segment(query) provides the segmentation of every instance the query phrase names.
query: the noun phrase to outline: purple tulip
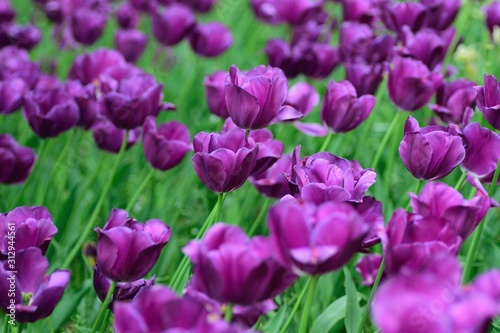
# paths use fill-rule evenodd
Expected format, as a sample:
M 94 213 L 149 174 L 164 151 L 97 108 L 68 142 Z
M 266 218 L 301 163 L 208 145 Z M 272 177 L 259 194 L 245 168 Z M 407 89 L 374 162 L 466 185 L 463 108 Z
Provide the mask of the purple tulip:
M 299 25 L 305 23 L 309 19 L 319 12 L 321 12 L 325 1 L 323 0 L 277 0 L 276 5 L 278 12 L 279 17 L 291 25 Z
M 376 98 L 371 95 L 365 95 L 358 98 L 355 88 L 349 81 L 343 81 L 339 82 L 331 81 L 328 85 L 321 108 L 321 119 L 333 132 L 340 133 L 349 132 L 361 124 L 369 115 L 375 106 Z
M 361 276 L 363 278 L 361 283 L 368 286 L 372 286 L 374 282 L 383 259 L 381 255 L 375 254 L 370 254 L 357 261 L 356 270 Z
M 83 86 L 79 81 L 73 80 L 69 80 L 64 84 L 69 95 L 71 95 L 79 107 L 79 119 L 76 125 L 88 130 L 98 121 L 103 117 L 104 110 L 105 106 L 102 98 L 97 99 L 97 88 L 94 84 L 90 84 Z
M 253 186 L 262 194 L 268 197 L 279 199 L 286 195 L 291 193 L 287 178 L 286 179 L 285 174 L 290 175 L 292 168 L 292 158 L 290 154 L 286 154 L 277 160 L 272 166 L 262 173 L 251 176 L 250 180 Z
M 29 25 L 6 24 L 0 27 L 0 48 L 8 45 L 12 45 L 20 48 L 29 50 L 38 45 L 42 37 L 41 32 L 37 27 Z
M 114 305 L 116 301 L 124 302 L 125 301 L 132 301 L 140 291 L 155 284 L 155 275 L 149 280 L 144 279 L 140 279 L 136 281 L 130 282 L 121 282 L 117 283 L 116 288 L 110 300 L 108 308 L 112 310 Z M 94 289 L 99 299 L 104 302 L 112 282 L 110 279 L 103 275 L 100 270 L 98 265 L 94 265 L 93 283 Z
M 270 65 L 274 67 L 278 67 L 283 70 L 284 74 L 289 78 L 296 78 L 300 73 L 304 72 L 307 65 L 307 60 L 304 55 L 312 44 L 306 41 L 301 41 L 295 44 L 290 45 L 282 39 L 273 38 L 268 40 L 265 51 Z
M 45 254 L 49 246 L 53 236 L 57 233 L 57 229 L 48 210 L 44 207 L 33 207 L 24 206 L 16 208 L 8 213 L 0 214 L 0 252 L 3 258 L 1 259 L 6 259 L 9 254 L 9 239 L 15 238 L 15 251 L 18 252 L 33 247 L 39 248 Z
M 443 178 L 447 175 L 458 165 L 465 159 L 465 150 L 462 138 L 458 135 L 440 126 L 428 126 L 421 129 L 416 119 L 409 116 L 405 124 L 404 137 L 399 147 L 399 153 L 403 163 L 407 169 L 415 178 L 423 180 L 435 180 Z
M 345 79 L 352 83 L 359 95 L 371 95 L 375 94 L 379 86 L 382 81 L 384 69 L 384 65 L 378 64 L 370 65 L 362 63 L 346 63 L 345 65 L 346 75 Z
M 234 128 L 224 133 L 220 134 L 216 133 L 209 134 L 205 132 L 200 132 L 194 137 L 193 144 L 195 154 L 193 157 L 194 168 L 201 182 L 213 192 L 230 192 L 242 186 L 255 168 L 259 150 L 259 146 L 249 147 L 248 141 L 246 137 L 245 131 L 239 128 Z
M 14 306 L 15 320 L 21 323 L 32 322 L 48 317 L 53 311 L 55 307 L 60 300 L 70 280 L 70 271 L 66 270 L 56 270 L 48 276 L 45 275 L 49 267 L 48 261 L 43 255 L 40 249 L 31 247 L 16 254 L 16 261 L 15 268 L 17 272 L 15 275 L 7 263 L 0 265 L 0 306 L 5 313 L 12 313 L 9 306 L 12 308 L 12 301 L 15 300 Z M 15 291 L 15 298 L 7 297 L 13 288 Z
M 384 218 L 382 210 L 382 203 L 378 201 L 373 197 L 369 196 L 364 196 L 361 203 L 352 203 L 358 213 L 370 227 L 370 229 L 368 233 L 362 241 L 361 245 L 362 247 L 361 251 L 366 253 L 370 251 L 369 249 L 375 245 L 380 243 L 382 238 L 384 237 L 385 229 L 385 225 Z
M 283 19 L 279 15 L 277 4 L 275 0 L 251 0 L 252 9 L 256 17 L 260 20 L 269 24 L 275 25 L 281 23 Z
M 143 224 L 134 219 L 128 217 L 128 213 L 124 210 L 118 209 L 113 209 L 103 229 L 97 228 L 95 229 L 98 234 L 97 249 L 97 262 L 103 274 L 113 280 L 119 282 L 130 282 L 138 280 L 148 273 L 154 265 L 158 259 L 162 249 L 168 242 L 171 235 L 171 231 L 170 227 L 166 226 L 163 221 L 156 219 L 150 219 Z
M 115 154 L 119 152 L 120 148 L 126 132 L 124 129 L 120 129 L 115 126 L 110 122 L 102 119 L 95 122 L 90 129 L 91 129 L 94 140 L 97 146 L 101 149 Z M 126 147 L 124 148 L 128 149 L 140 140 L 141 132 L 140 128 L 129 131 L 129 134 Z
M 206 294 L 211 298 L 220 302 L 244 305 L 251 305 L 271 298 L 281 293 L 295 280 L 295 276 L 280 264 L 272 249 L 270 240 L 263 237 L 255 237 L 250 240 L 239 227 L 226 225 L 222 223 L 218 223 L 209 229 L 202 240 L 193 240 L 184 247 L 183 251 L 189 258 L 193 265 L 193 277 L 191 282 L 193 288 Z
M 16 12 L 12 7 L 9 0 L 0 0 L 0 22 L 3 23 L 8 23 L 12 21 L 15 17 L 16 16 Z
M 436 104 L 428 105 L 438 116 L 443 122 L 447 123 L 462 124 L 462 128 L 468 124 L 473 114 L 476 102 L 476 97 L 477 93 L 473 87 L 476 86 L 475 82 L 464 79 L 459 79 L 450 83 L 445 83 L 437 90 L 436 97 Z
M 229 116 L 227 109 L 225 98 L 225 80 L 228 73 L 223 71 L 217 71 L 212 74 L 204 77 L 203 83 L 205 90 L 205 95 L 207 104 L 210 112 L 224 119 L 228 118 Z
M 123 29 L 135 29 L 139 22 L 139 14 L 135 8 L 131 4 L 127 3 L 123 3 L 118 9 L 116 13 L 116 19 L 119 26 Z
M 166 8 L 163 12 L 156 11 L 152 16 L 152 31 L 154 36 L 158 42 L 166 46 L 172 46 L 177 44 L 190 33 L 196 22 L 195 18 L 191 10 L 187 7 L 181 4 L 172 4 Z
M 23 97 L 28 92 L 28 88 L 25 82 L 20 78 L 13 78 L 0 81 L 0 114 L 7 114 L 12 113 L 18 110 L 21 106 L 23 102 Z
M 430 72 L 425 64 L 420 61 L 407 58 L 395 57 L 394 62 L 394 68 L 389 73 L 388 86 L 390 99 L 398 107 L 406 111 L 414 111 L 424 106 L 430 99 L 441 82 L 442 78 L 441 74 Z
M 484 75 L 484 87 L 476 87 L 477 97 L 476 101 L 479 109 L 483 115 L 490 125 L 494 127 L 495 129 L 500 130 L 500 84 L 494 75 Z
M 78 106 L 72 97 L 68 93 L 65 87 L 61 86 L 56 89 L 45 92 L 43 91 L 32 91 L 25 95 L 23 106 L 23 116 L 28 122 L 33 131 L 41 138 L 55 137 L 76 125 L 79 119 L 79 110 Z
M 97 40 L 102 34 L 104 30 L 107 20 L 107 15 L 99 11 L 84 7 L 75 9 L 71 17 L 71 28 L 72 34 L 75 40 L 81 44 L 90 45 L 94 44 Z
M 217 2 L 217 0 L 176 0 L 179 2 L 183 3 L 188 6 L 194 10 L 198 12 L 205 13 L 209 12 L 214 6 Z M 171 0 L 166 0 L 169 1 Z
M 236 66 L 232 65 L 229 72 L 229 76 L 226 83 L 226 93 L 225 97 L 229 115 L 237 126 L 248 129 L 259 129 L 275 123 L 286 120 L 293 120 L 301 118 L 302 114 L 296 110 L 288 106 L 282 106 L 285 101 L 288 90 L 288 86 L 286 78 L 281 70 L 277 68 L 267 67 L 261 65 L 247 72 L 242 73 Z
M 116 91 L 111 91 L 104 96 L 106 104 L 105 115 L 116 127 L 126 129 L 133 129 L 142 125 L 147 116 L 151 115 L 156 116 L 162 108 L 162 95 L 163 85 L 157 83 L 155 79 L 152 75 L 144 73 L 126 77 L 120 80 Z
M 87 53 L 79 55 L 76 57 L 70 69 L 69 75 L 69 79 L 78 80 L 84 85 L 91 83 L 95 83 L 99 78 L 100 75 L 110 68 L 117 66 L 126 65 L 126 61 L 122 55 L 118 51 L 101 48 L 96 50 L 91 53 Z
M 206 57 L 215 57 L 221 54 L 231 46 L 233 42 L 232 36 L 230 30 L 220 22 L 212 22 L 208 23 L 202 24 L 197 23 L 189 37 L 190 45 L 196 54 Z
M 450 27 L 454 20 L 461 6 L 461 0 L 422 0 L 421 2 L 426 8 L 426 17 L 424 25 L 427 27 L 435 29 L 439 31 L 443 31 Z
M 280 258 L 294 273 L 314 275 L 324 274 L 338 269 L 348 263 L 355 253 L 361 249 L 361 242 L 371 228 L 350 204 L 337 202 L 329 202 L 316 206 L 307 203 L 303 204 L 291 201 L 279 203 L 271 208 L 268 222 L 272 240 L 276 247 Z
M 148 36 L 140 31 L 134 30 L 118 30 L 115 35 L 115 45 L 117 50 L 122 53 L 124 57 L 127 61 L 132 63 L 136 61 L 140 58 L 144 51 L 146 47 L 148 40 Z
M 5 134 L 0 134 L 0 183 L 7 184 L 14 184 L 24 182 L 31 172 L 33 168 L 36 158 L 35 153 L 30 148 L 19 146 L 12 136 Z
M 471 176 L 487 183 L 491 183 L 500 157 L 500 135 L 486 128 L 482 128 L 478 123 L 472 123 L 464 128 L 463 133 L 468 142 L 468 146 L 462 166 Z
M 294 194 L 306 202 L 312 202 L 316 204 L 320 204 L 327 201 L 340 201 L 361 202 L 365 193 L 370 186 L 375 183 L 376 175 L 374 171 L 370 169 L 363 169 L 357 161 L 350 161 L 336 156 L 327 152 L 320 152 L 300 159 L 300 145 L 294 150 L 293 157 L 293 163 L 292 174 L 289 179 L 290 185 Z
M 163 124 L 157 128 L 155 117 L 149 116 L 146 120 L 143 126 L 143 146 L 146 159 L 154 168 L 165 171 L 174 167 L 180 163 L 188 151 L 191 149 L 189 132 L 185 125 L 175 121 Z
M 304 74 L 309 77 L 321 79 L 326 77 L 330 75 L 336 66 L 340 64 L 340 57 L 338 49 L 329 45 L 325 43 L 313 43 L 307 48 L 307 52 L 304 57 L 307 59 L 306 66 L 304 70 Z
M 289 105 L 301 113 L 305 116 L 311 112 L 318 104 L 320 99 L 318 93 L 315 88 L 311 85 L 305 82 L 298 82 L 293 86 L 289 89 L 287 97 L 284 104 Z
M 206 309 L 205 304 L 192 297 L 186 296 L 182 299 L 178 297 L 176 293 L 164 286 L 156 285 L 142 290 L 132 302 L 116 302 L 114 306 L 114 329 L 116 333 L 126 333 L 130 332 L 139 333 L 164 332 L 188 332 L 211 333 L 251 333 L 246 328 L 236 327 L 229 324 L 221 318 L 210 313 Z
M 486 16 L 486 25 L 490 33 L 490 35 L 493 35 L 494 30 L 495 26 L 500 29 L 500 2 L 496 1 L 492 1 L 488 6 L 486 6 L 483 10 Z
M 28 52 L 26 50 L 11 46 L 8 46 L 0 49 L 0 80 L 5 80 L 19 78 L 25 82 L 30 89 L 34 88 L 41 74 L 40 69 L 40 64 L 30 61 Z
M 414 32 L 420 30 L 424 24 L 427 14 L 426 7 L 422 4 L 418 2 L 392 2 L 383 7 L 382 16 L 382 20 L 386 27 L 395 32 L 401 34 L 402 32 L 402 27 L 406 25 Z
M 370 24 L 377 20 L 380 13 L 379 12 L 380 10 L 376 0 L 343 0 L 341 2 L 343 6 L 343 21 L 355 21 L 366 24 Z

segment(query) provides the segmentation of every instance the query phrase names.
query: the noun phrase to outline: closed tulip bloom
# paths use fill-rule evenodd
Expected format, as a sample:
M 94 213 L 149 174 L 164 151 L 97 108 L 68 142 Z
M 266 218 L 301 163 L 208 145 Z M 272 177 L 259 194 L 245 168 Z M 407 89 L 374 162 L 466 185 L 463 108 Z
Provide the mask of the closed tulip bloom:
M 145 34 L 137 30 L 118 30 L 115 35 L 115 46 L 118 51 L 123 54 L 124 58 L 129 62 L 135 62 L 140 58 L 144 51 L 146 47 L 148 40 L 148 36 Z
M 436 126 L 428 126 L 421 129 L 416 119 L 410 116 L 405 123 L 404 136 L 399 147 L 399 153 L 404 165 L 407 169 L 415 178 L 423 180 L 435 180 L 443 178 L 447 175 L 458 165 L 465 159 L 465 150 L 463 141 L 461 137 L 448 131 L 444 127 Z
M 278 14 L 281 19 L 292 25 L 298 25 L 302 24 L 317 13 L 321 11 L 325 0 L 278 0 L 276 4 L 278 10 Z
M 242 305 L 251 305 L 271 298 L 281 293 L 295 280 L 295 276 L 288 271 L 285 267 L 281 265 L 275 256 L 269 239 L 261 237 L 255 237 L 250 240 L 239 227 L 226 225 L 222 223 L 218 223 L 209 229 L 202 240 L 193 240 L 184 247 L 183 251 L 193 264 L 193 277 L 191 282 L 193 288 L 206 294 L 211 298 L 220 302 Z
M 16 15 L 16 12 L 12 7 L 9 0 L 0 0 L 0 22 L 8 23 L 14 19 Z
M 152 75 L 144 73 L 126 77 L 120 80 L 116 91 L 111 91 L 104 96 L 106 104 L 105 115 L 116 127 L 126 129 L 133 129 L 142 126 L 146 117 L 150 115 L 156 116 L 163 106 L 162 103 L 162 95 L 163 85 L 157 83 L 155 79 Z
M 252 9 L 256 17 L 260 20 L 266 23 L 274 25 L 281 23 L 283 19 L 279 15 L 277 4 L 276 0 L 251 0 Z
M 26 25 L 8 24 L 0 27 L 0 43 L 2 47 L 10 45 L 29 50 L 38 45 L 42 37 L 40 29 L 34 26 Z
M 483 10 L 486 16 L 486 25 L 490 33 L 490 35 L 493 35 L 494 30 L 495 26 L 500 28 L 500 2 L 496 1 L 492 1 L 488 6 L 486 6 Z
M 283 106 L 287 96 L 288 88 L 287 80 L 283 73 L 280 69 L 271 67 L 259 66 L 247 72 L 241 73 L 237 67 L 233 65 L 230 69 L 229 76 L 226 82 L 226 104 L 228 108 L 229 115 L 237 126 L 248 129 L 259 129 L 278 122 L 286 120 L 293 120 L 301 118 L 302 114 L 296 110 L 288 106 Z
M 79 119 L 76 125 L 88 130 L 98 121 L 103 118 L 103 116 L 105 105 L 103 99 L 97 97 L 98 88 L 94 84 L 82 85 L 79 81 L 73 80 L 69 80 L 64 84 L 69 94 L 73 97 L 79 108 Z
M 97 146 L 101 149 L 115 154 L 119 152 L 122 142 L 126 133 L 126 129 L 119 129 L 109 121 L 105 119 L 100 119 L 94 123 L 90 129 L 92 133 L 95 142 Z M 128 140 L 125 148 L 128 149 L 140 140 L 141 132 L 140 128 L 136 128 L 138 129 L 129 130 Z
M 382 81 L 384 70 L 384 66 L 381 64 L 375 64 L 371 65 L 363 63 L 346 63 L 345 65 L 346 75 L 345 79 L 352 83 L 356 90 L 359 95 L 372 95 L 376 93 L 379 86 Z
M 79 107 L 63 86 L 47 92 L 35 91 L 29 93 L 25 95 L 23 107 L 23 116 L 28 122 L 33 131 L 41 138 L 55 137 L 76 125 L 79 118 Z
M 272 240 L 278 250 L 278 254 L 283 262 L 287 264 L 295 274 L 321 275 L 336 270 L 347 264 L 354 254 L 361 249 L 361 242 L 371 228 L 356 211 L 352 206 L 346 203 L 332 202 L 325 203 L 317 207 L 311 204 L 303 204 L 291 201 L 279 203 L 271 208 L 268 222 Z
M 495 129 L 500 130 L 500 85 L 498 81 L 495 76 L 491 75 L 484 75 L 484 87 L 476 87 L 477 97 L 476 101 L 478 108 L 481 112 L 490 125 L 494 127 Z
M 470 119 L 473 115 L 476 102 L 477 91 L 472 87 L 476 86 L 475 82 L 464 79 L 459 79 L 449 83 L 445 83 L 437 90 L 436 97 L 436 104 L 428 105 L 438 116 L 443 122 L 448 123 L 461 124 L 463 128 L 469 123 Z
M 368 286 L 372 286 L 375 280 L 383 258 L 380 254 L 370 254 L 357 261 L 356 267 L 356 271 L 361 275 L 362 279 L 361 283 Z
M 155 264 L 159 257 L 161 250 L 168 242 L 171 235 L 171 231 L 170 227 L 166 226 L 163 221 L 156 219 L 150 219 L 144 223 L 140 223 L 134 219 L 128 217 L 128 213 L 124 210 L 118 209 L 113 209 L 103 229 L 99 228 L 95 229 L 98 234 L 97 247 L 97 264 L 104 275 L 116 282 L 130 282 L 138 280 L 147 274 Z
M 419 30 L 417 33 L 413 34 L 408 27 L 403 27 L 404 34 L 403 35 L 403 47 L 404 45 L 403 53 L 423 62 L 430 70 L 437 68 L 439 68 L 444 60 L 454 34 L 454 30 L 450 30 L 445 33 L 440 34 L 434 30 L 427 28 Z
M 343 21 L 357 21 L 366 24 L 370 24 L 374 21 L 378 19 L 380 9 L 376 7 L 378 7 L 376 1 L 372 0 L 342 0 L 343 8 Z
M 327 201 L 340 201 L 361 202 L 365 193 L 370 186 L 375 183 L 376 173 L 370 169 L 363 169 L 357 161 L 350 161 L 336 156 L 327 152 L 320 152 L 300 159 L 300 146 L 294 149 L 292 174 L 289 179 L 293 194 L 305 201 L 320 204 Z
M 205 95 L 207 104 L 210 112 L 224 119 L 228 118 L 229 116 L 227 109 L 225 98 L 225 79 L 228 73 L 223 71 L 217 71 L 212 74 L 204 77 L 203 83 L 205 90 Z
M 146 159 L 154 168 L 165 171 L 174 167 L 179 164 L 189 150 L 191 149 L 189 132 L 185 125 L 175 121 L 163 124 L 157 128 L 155 118 L 151 116 L 146 119 L 143 128 L 143 146 Z
M 376 98 L 371 95 L 365 95 L 358 98 L 355 88 L 349 81 L 343 81 L 339 82 L 331 81 L 327 87 L 327 91 L 324 97 L 321 109 L 321 116 L 322 120 L 333 132 L 338 133 L 347 132 L 352 130 L 361 124 L 369 115 L 375 106 Z
M 211 23 L 199 24 L 196 25 L 191 33 L 189 38 L 190 44 L 196 54 L 206 57 L 216 57 L 224 52 L 232 45 L 233 41 L 232 35 L 229 29 L 220 22 L 209 22 Z
M 424 24 L 427 14 L 426 7 L 418 2 L 393 2 L 395 3 L 390 3 L 382 7 L 382 20 L 386 27 L 397 33 L 402 33 L 402 27 L 406 25 L 414 32 L 420 30 Z
M 123 29 L 135 29 L 139 21 L 139 13 L 131 4 L 127 3 L 123 3 L 118 9 L 116 13 L 116 18 L 119 26 Z
M 210 11 L 214 6 L 217 2 L 217 0 L 182 0 L 182 4 L 183 3 L 188 6 L 194 10 L 198 12 L 205 13 Z M 171 0 L 166 0 L 169 1 Z
M 31 247 L 37 247 L 45 254 L 49 246 L 53 236 L 57 233 L 57 229 L 48 210 L 44 207 L 35 207 L 21 206 L 7 213 L 0 214 L 0 254 L 6 259 L 8 255 L 8 240 L 13 231 L 16 239 L 15 248 L 16 252 L 27 249 Z
M 306 51 L 312 44 L 306 41 L 301 41 L 293 45 L 289 45 L 286 41 L 275 38 L 267 40 L 265 51 L 268 61 L 271 66 L 280 68 L 288 78 L 296 78 L 299 74 L 304 72 L 308 62 L 304 55 Z
M 99 11 L 88 8 L 77 8 L 73 13 L 71 17 L 71 28 L 72 34 L 75 40 L 80 43 L 86 45 L 93 45 L 102 34 L 104 30 L 107 20 L 107 15 Z
M 461 7 L 461 0 L 422 0 L 421 2 L 426 8 L 426 17 L 425 21 L 424 26 L 435 29 L 439 31 L 443 31 L 451 26 L 457 14 Z
M 340 64 L 340 59 L 339 50 L 326 43 L 312 43 L 307 49 L 305 56 L 306 60 L 306 66 L 304 70 L 304 74 L 309 77 L 321 79 L 326 77 L 330 75 L 336 66 Z
M 0 134 L 0 183 L 7 184 L 14 184 L 24 182 L 29 175 L 34 165 L 36 158 L 35 153 L 30 148 L 19 146 L 12 136 L 5 134 Z
M 320 100 L 319 95 L 315 88 L 311 85 L 305 82 L 298 82 L 293 86 L 289 89 L 285 104 L 289 105 L 301 113 L 305 116 L 311 112 L 314 107 L 316 107 Z
M 205 132 L 200 132 L 194 137 L 193 146 L 195 154 L 192 159 L 193 159 L 194 168 L 199 178 L 211 191 L 220 193 L 232 191 L 242 186 L 256 166 L 257 155 L 259 150 L 257 145 L 250 148 L 246 137 L 245 131 L 239 128 L 234 128 L 224 133 L 220 134 L 216 133 L 209 134 Z
M 12 306 L 11 302 L 14 298 L 8 297 L 10 290 L 14 289 L 15 310 L 16 320 L 21 323 L 32 322 L 48 317 L 53 311 L 63 295 L 64 291 L 68 285 L 70 280 L 70 271 L 66 270 L 57 270 L 45 277 L 49 266 L 48 260 L 43 255 L 40 249 L 31 247 L 16 254 L 16 269 L 17 273 L 14 280 L 11 278 L 13 275 L 6 262 L 0 265 L 0 290 L 1 294 L 0 299 L 0 306 L 5 313 L 10 313 L 8 306 Z M 15 284 L 15 288 L 10 288 L 11 284 Z
M 126 61 L 121 53 L 115 50 L 101 48 L 89 53 L 85 53 L 77 56 L 73 62 L 69 74 L 69 79 L 78 80 L 84 85 L 94 82 L 99 79 L 99 76 L 111 67 L 116 66 L 125 65 Z
M 7 114 L 12 113 L 16 111 L 21 107 L 23 100 L 24 94 L 28 91 L 28 87 L 22 79 L 17 78 L 0 81 L 0 114 Z
M 159 43 L 168 46 L 172 46 L 178 44 L 182 39 L 188 35 L 196 23 L 195 17 L 189 7 L 179 4 L 172 4 L 166 8 L 163 12 L 156 11 L 152 16 L 152 29 L 153 35 Z
M 487 183 L 491 183 L 500 157 L 500 135 L 487 128 L 483 128 L 477 123 L 472 123 L 464 128 L 463 133 L 468 142 L 468 146 L 462 166 L 467 172 L 475 178 Z
M 117 283 L 115 290 L 112 295 L 108 306 L 112 311 L 114 303 L 117 301 L 123 302 L 128 301 L 132 301 L 137 295 L 140 291 L 155 284 L 155 275 L 149 280 L 144 279 L 140 279 L 132 282 L 121 282 Z M 112 282 L 111 280 L 102 274 L 98 265 L 94 265 L 93 283 L 94 289 L 99 299 L 104 302 Z
M 0 49 L 0 80 L 5 80 L 19 78 L 25 82 L 30 89 L 34 88 L 41 74 L 40 68 L 40 64 L 35 62 L 30 61 L 29 55 L 27 51 L 13 46 L 8 46 Z
M 279 199 L 286 195 L 291 193 L 287 178 L 284 176 L 290 174 L 292 169 L 292 158 L 290 154 L 285 154 L 279 159 L 272 166 L 262 173 L 256 174 L 250 177 L 250 181 L 255 188 L 262 194 L 270 198 L 274 198 Z

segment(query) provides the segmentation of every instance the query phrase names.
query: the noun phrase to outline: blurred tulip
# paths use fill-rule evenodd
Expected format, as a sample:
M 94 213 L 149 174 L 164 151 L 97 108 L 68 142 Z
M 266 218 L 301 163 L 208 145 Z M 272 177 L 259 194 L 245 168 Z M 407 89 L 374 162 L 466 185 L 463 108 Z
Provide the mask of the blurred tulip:
M 118 153 L 125 135 L 126 131 L 125 129 L 120 129 L 115 126 L 109 121 L 104 119 L 100 119 L 95 122 L 90 129 L 92 133 L 94 140 L 99 148 L 112 153 Z M 140 138 L 141 132 L 140 128 L 136 128 L 138 129 L 129 130 L 129 133 L 126 148 L 127 149 L 134 145 Z
M 195 18 L 191 10 L 187 7 L 181 4 L 172 4 L 166 8 L 163 12 L 156 11 L 152 16 L 152 29 L 153 35 L 158 42 L 166 46 L 171 46 L 177 44 L 190 33 L 196 22 Z
M 205 90 L 205 95 L 207 104 L 210 112 L 224 119 L 228 118 L 229 116 L 227 109 L 225 98 L 225 80 L 228 73 L 223 71 L 217 71 L 212 74 L 204 77 L 203 83 Z
M 69 79 L 78 80 L 84 85 L 91 83 L 95 83 L 99 78 L 99 76 L 107 70 L 115 66 L 125 65 L 126 61 L 121 53 L 115 50 L 101 48 L 89 53 L 79 54 L 74 60 L 70 69 L 69 75 Z
M 18 110 L 21 106 L 23 102 L 23 96 L 27 93 L 28 89 L 27 85 L 22 79 L 18 78 L 13 78 L 0 81 L 0 114 L 9 114 L 14 112 Z
M 289 105 L 301 113 L 305 116 L 311 112 L 319 103 L 319 95 L 315 88 L 311 85 L 305 82 L 298 82 L 293 86 L 289 89 L 287 97 L 284 104 Z
M 436 104 L 428 105 L 438 116 L 443 122 L 448 123 L 461 124 L 464 128 L 468 123 L 473 115 L 476 102 L 476 97 L 477 93 L 473 87 L 476 86 L 475 82 L 464 79 L 459 79 L 450 83 L 445 82 L 442 86 L 438 88 L 436 95 Z
M 116 18 L 119 26 L 123 29 L 135 29 L 139 22 L 139 14 L 135 8 L 131 4 L 127 3 L 123 3 L 118 9 L 116 13 Z
M 132 63 L 138 60 L 142 55 L 146 47 L 148 40 L 148 36 L 145 34 L 137 30 L 118 30 L 115 35 L 115 46 L 118 51 L 124 56 L 125 60 Z
M 71 19 L 71 28 L 72 34 L 75 40 L 80 43 L 86 45 L 93 45 L 102 34 L 104 30 L 107 20 L 107 15 L 96 10 L 88 8 L 76 8 L 72 14 Z
M 476 87 L 477 97 L 476 101 L 478 108 L 481 112 L 490 125 L 494 127 L 495 129 L 500 130 L 500 84 L 494 75 L 484 75 L 484 87 Z
M 30 89 L 34 88 L 41 74 L 40 64 L 35 62 L 30 61 L 29 55 L 27 51 L 13 46 L 8 46 L 0 49 L 0 80 L 6 80 L 18 78 L 22 79 Z
M 232 35 L 229 29 L 220 22 L 209 22 L 211 23 L 197 24 L 196 25 L 190 35 L 189 39 L 192 49 L 199 55 L 207 57 L 216 57 L 224 52 L 232 45 L 233 41 Z
M 290 154 L 286 154 L 276 161 L 272 166 L 262 173 L 256 174 L 250 177 L 250 180 L 253 186 L 262 194 L 268 197 L 279 199 L 288 194 L 291 194 L 290 188 L 285 174 L 290 175 L 292 168 L 292 159 Z

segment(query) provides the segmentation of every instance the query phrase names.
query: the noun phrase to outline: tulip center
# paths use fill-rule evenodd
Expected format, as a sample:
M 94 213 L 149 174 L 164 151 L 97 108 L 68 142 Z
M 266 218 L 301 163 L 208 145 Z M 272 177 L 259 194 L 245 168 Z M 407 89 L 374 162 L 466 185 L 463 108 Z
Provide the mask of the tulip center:
M 22 292 L 22 304 L 25 305 L 29 305 L 32 297 L 33 295 L 33 293 L 27 292 Z

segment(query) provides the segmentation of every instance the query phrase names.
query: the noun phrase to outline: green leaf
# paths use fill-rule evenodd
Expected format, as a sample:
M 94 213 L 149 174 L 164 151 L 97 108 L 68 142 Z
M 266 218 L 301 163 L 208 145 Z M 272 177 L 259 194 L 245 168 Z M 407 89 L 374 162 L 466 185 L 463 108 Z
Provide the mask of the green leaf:
M 262 331 L 264 333 L 275 333 L 279 332 L 280 329 L 284 323 L 286 316 L 285 316 L 288 311 L 288 307 L 285 303 L 284 305 L 280 307 L 278 312 L 271 318 L 270 319 L 265 326 Z
M 349 271 L 345 266 L 342 272 L 344 272 L 345 280 L 344 282 L 346 294 L 346 304 L 345 327 L 348 333 L 353 333 L 357 332 L 361 316 L 361 309 L 358 300 L 356 287 Z
M 334 325 L 345 317 L 346 313 L 347 296 L 342 296 L 330 304 L 316 319 L 313 323 L 309 333 L 325 333 L 330 331 Z

